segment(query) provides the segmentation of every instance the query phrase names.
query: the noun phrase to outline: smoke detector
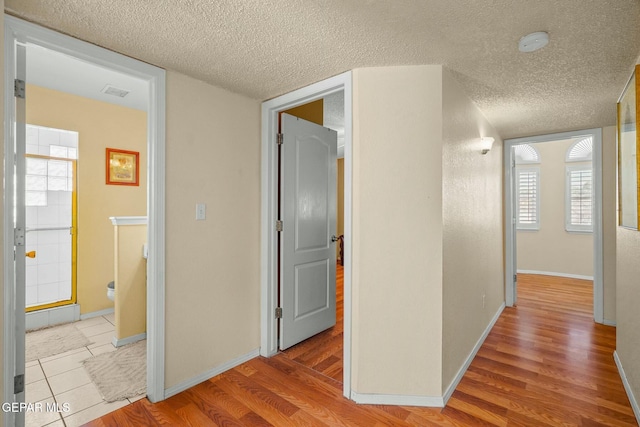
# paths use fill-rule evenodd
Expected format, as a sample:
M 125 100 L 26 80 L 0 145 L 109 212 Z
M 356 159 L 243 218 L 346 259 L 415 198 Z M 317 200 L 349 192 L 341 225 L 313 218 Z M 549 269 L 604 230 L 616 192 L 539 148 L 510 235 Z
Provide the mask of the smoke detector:
M 130 92 L 131 91 L 119 88 L 118 88 L 110 84 L 108 84 L 100 91 L 103 93 L 123 98 L 129 94 Z
M 547 32 L 536 32 L 526 35 L 520 39 L 519 44 L 519 51 L 527 53 L 533 52 L 540 49 L 544 47 L 548 44 L 549 40 L 549 36 Z

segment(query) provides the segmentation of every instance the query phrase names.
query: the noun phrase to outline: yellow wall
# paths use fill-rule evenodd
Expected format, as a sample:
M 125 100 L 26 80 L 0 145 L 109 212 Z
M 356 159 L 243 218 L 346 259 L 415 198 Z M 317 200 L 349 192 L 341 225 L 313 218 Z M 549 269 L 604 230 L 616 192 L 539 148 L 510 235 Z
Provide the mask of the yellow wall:
M 166 387 L 169 388 L 259 348 L 260 319 L 260 102 L 213 86 L 169 70 L 167 74 L 166 258 Z M 206 203 L 207 220 L 195 221 L 195 203 Z
M 283 112 L 296 117 L 318 124 L 322 126 L 324 122 L 323 115 L 323 104 L 324 106 L 323 98 L 315 101 L 287 110 Z
M 77 294 L 82 314 L 89 313 L 113 307 L 113 303 L 106 297 L 106 286 L 113 278 L 113 227 L 108 218 L 112 216 L 146 216 L 146 112 L 119 106 L 35 86 L 29 85 L 27 89 L 27 123 L 79 132 L 78 191 L 78 268 Z M 107 147 L 140 152 L 140 187 L 105 185 L 105 151 Z
M 441 396 L 442 366 L 442 66 L 409 66 L 358 69 L 353 72 L 353 251 L 352 295 L 353 301 L 352 382 L 355 392 L 429 397 Z
M 141 334 L 146 332 L 146 261 L 143 257 L 143 246 L 147 241 L 147 224 L 138 224 L 134 225 L 114 225 L 114 253 L 115 301 L 115 315 L 116 339 L 122 339 Z
M 443 77 L 443 170 L 442 174 L 443 214 L 443 293 L 442 392 L 445 392 L 477 342 L 504 301 L 503 238 L 503 166 L 502 143 L 499 136 L 449 73 L 445 71 Z M 482 156 L 479 141 L 482 136 L 495 137 L 495 142 L 490 152 Z
M 566 152 L 576 140 L 569 139 L 533 144 L 540 155 L 541 163 L 532 166 L 539 168 L 540 188 L 540 230 L 517 230 L 517 266 L 519 270 L 566 274 L 593 277 L 593 233 L 578 233 L 566 231 L 565 218 L 566 204 L 566 166 L 591 166 L 591 162 L 566 162 Z

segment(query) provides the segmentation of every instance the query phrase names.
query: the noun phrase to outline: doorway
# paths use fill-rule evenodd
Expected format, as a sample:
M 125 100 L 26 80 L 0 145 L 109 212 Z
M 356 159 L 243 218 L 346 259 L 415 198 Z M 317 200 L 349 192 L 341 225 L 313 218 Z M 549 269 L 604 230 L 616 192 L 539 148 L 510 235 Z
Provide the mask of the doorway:
M 26 76 L 26 61 L 25 46 L 36 45 L 106 69 L 129 75 L 146 82 L 146 95 L 149 108 L 147 118 L 147 147 L 149 159 L 147 199 L 147 214 L 149 218 L 148 236 L 147 293 L 147 396 L 153 402 L 164 399 L 164 172 L 165 75 L 163 70 L 81 41 L 12 17 L 5 16 L 5 88 L 16 87 L 15 96 L 10 90 L 5 90 L 5 141 L 18 141 L 14 144 L 5 144 L 5 164 L 24 163 L 25 145 L 25 118 L 23 93 Z M 20 383 L 24 381 L 25 281 L 25 258 L 24 236 L 25 212 L 14 198 L 5 194 L 4 213 L 4 226 L 5 236 L 15 235 L 15 239 L 5 239 L 4 254 L 5 311 L 4 318 L 3 364 L 4 380 L 4 402 L 24 402 L 24 393 Z M 6 168 L 4 174 L 5 188 L 16 188 L 16 194 L 24 194 L 24 182 L 15 178 L 14 168 Z M 24 413 L 4 412 L 4 425 L 20 425 L 24 420 Z
M 276 311 L 278 306 L 277 273 L 277 233 L 276 229 L 278 177 L 277 160 L 277 144 L 278 116 L 280 112 L 308 103 L 340 91 L 344 91 L 344 269 L 344 343 L 343 347 L 344 363 L 344 396 L 350 398 L 351 394 L 351 273 L 352 266 L 351 253 L 351 223 L 352 201 L 351 185 L 352 179 L 352 152 L 351 133 L 352 127 L 351 96 L 351 72 L 342 74 L 263 103 L 262 108 L 262 168 L 261 227 L 262 231 L 261 244 L 261 342 L 260 355 L 267 357 L 277 354 L 278 342 Z
M 505 176 L 505 218 L 510 218 L 505 229 L 506 247 L 506 266 L 505 270 L 506 296 L 506 304 L 511 307 L 517 304 L 518 243 L 517 238 L 519 230 L 528 227 L 534 231 L 541 222 L 534 216 L 540 212 L 540 208 L 532 205 L 528 208 L 518 204 L 520 191 L 526 192 L 539 186 L 539 171 L 535 165 L 537 161 L 532 162 L 528 165 L 518 164 L 516 148 L 529 146 L 531 152 L 536 143 L 548 143 L 554 141 L 570 141 L 576 145 L 588 138 L 592 147 L 592 162 L 591 167 L 581 169 L 572 166 L 567 162 L 566 175 L 568 180 L 574 176 L 583 180 L 588 174 L 593 193 L 592 204 L 589 210 L 592 239 L 593 275 L 593 317 L 596 322 L 603 323 L 604 298 L 603 281 L 602 194 L 602 129 L 589 129 L 587 130 L 561 133 L 539 136 L 506 140 L 504 152 Z M 572 227 L 570 218 L 567 224 L 568 229 Z M 580 233 L 581 230 L 574 229 L 570 232 Z M 540 199 L 531 199 L 538 203 Z M 585 276 L 577 273 L 573 276 Z M 571 210 L 570 201 L 567 209 Z

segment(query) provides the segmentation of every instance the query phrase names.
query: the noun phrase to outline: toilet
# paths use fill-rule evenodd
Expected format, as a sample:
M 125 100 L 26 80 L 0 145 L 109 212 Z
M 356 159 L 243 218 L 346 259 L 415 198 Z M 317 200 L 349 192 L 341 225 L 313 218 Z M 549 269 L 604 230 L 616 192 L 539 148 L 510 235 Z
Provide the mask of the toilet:
M 115 289 L 115 283 L 116 282 L 112 281 L 107 285 L 107 297 L 110 299 L 108 300 L 114 301 Z

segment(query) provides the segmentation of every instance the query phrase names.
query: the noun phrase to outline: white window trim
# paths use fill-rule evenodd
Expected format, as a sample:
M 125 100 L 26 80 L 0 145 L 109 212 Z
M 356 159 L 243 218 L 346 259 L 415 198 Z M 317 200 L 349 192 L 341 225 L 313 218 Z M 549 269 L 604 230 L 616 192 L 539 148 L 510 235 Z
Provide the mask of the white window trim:
M 565 230 L 570 233 L 576 233 L 591 234 L 593 231 L 593 225 L 594 193 L 593 188 L 594 179 L 593 181 L 594 172 L 591 164 L 587 165 L 566 165 L 565 184 Z M 591 206 L 592 208 L 592 221 L 591 225 L 583 225 L 571 224 L 571 199 L 570 176 L 571 172 L 576 171 L 583 171 L 585 170 L 589 170 L 593 173 L 591 178 L 592 182 Z
M 528 166 L 524 167 L 520 166 L 516 166 L 516 205 L 519 209 L 516 213 L 516 230 L 533 231 L 538 231 L 540 228 L 540 202 L 541 198 L 540 183 L 540 166 Z M 519 205 L 519 176 L 521 172 L 534 172 L 536 177 L 536 221 L 532 224 L 520 224 Z

